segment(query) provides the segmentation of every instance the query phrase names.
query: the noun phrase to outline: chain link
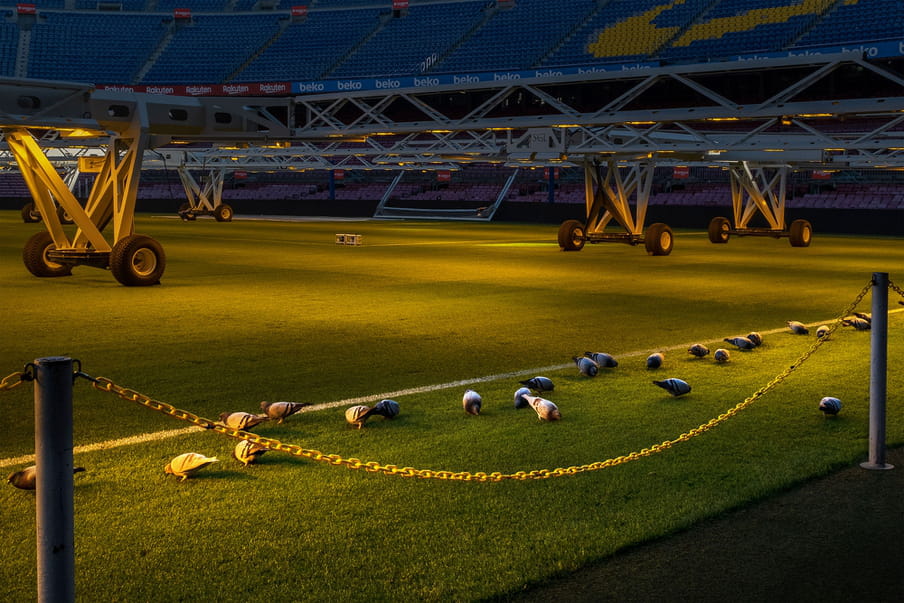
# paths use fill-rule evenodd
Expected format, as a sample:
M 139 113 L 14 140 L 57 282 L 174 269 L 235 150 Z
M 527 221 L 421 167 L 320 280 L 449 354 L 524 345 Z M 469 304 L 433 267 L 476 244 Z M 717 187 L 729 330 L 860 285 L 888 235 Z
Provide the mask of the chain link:
M 421 469 L 383 465 L 374 461 L 366 462 L 356 458 L 345 458 L 337 454 L 327 454 L 246 431 L 230 427 L 149 397 L 134 390 L 122 387 L 105 377 L 94 378 L 79 370 L 74 376 L 88 379 L 95 389 L 113 394 L 124 400 L 130 401 L 226 436 L 252 442 L 267 449 L 337 466 L 396 476 L 460 481 L 495 482 L 506 480 L 535 480 L 572 475 L 609 468 L 660 453 L 681 442 L 685 442 L 708 431 L 726 421 L 751 405 L 782 382 L 816 352 L 829 337 L 825 336 L 816 340 L 795 362 L 746 399 L 714 418 L 672 439 L 623 455 L 583 465 L 562 468 L 519 471 L 511 474 Z M 863 299 L 872 286 L 870 281 L 840 316 L 829 325 L 829 336 L 842 324 L 842 318 L 850 315 Z M 11 389 L 30 379 L 28 373 L 16 372 L 0 381 L 0 391 Z M 903 297 L 904 293 L 895 285 L 889 285 Z
M 888 284 L 889 288 L 897 293 L 903 298 L 904 298 L 904 290 L 903 290 L 892 281 L 889 278 Z

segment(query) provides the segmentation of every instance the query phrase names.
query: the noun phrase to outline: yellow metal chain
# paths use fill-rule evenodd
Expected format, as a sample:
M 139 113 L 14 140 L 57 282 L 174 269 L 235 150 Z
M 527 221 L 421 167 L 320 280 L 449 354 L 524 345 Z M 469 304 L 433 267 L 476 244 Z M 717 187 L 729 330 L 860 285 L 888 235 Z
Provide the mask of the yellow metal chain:
M 748 398 L 713 419 L 674 438 L 631 453 L 601 461 L 567 468 L 543 469 L 506 474 L 499 472 L 478 472 L 420 469 L 381 464 L 374 461 L 366 462 L 356 458 L 345 458 L 337 454 L 328 454 L 230 427 L 146 396 L 134 390 L 122 387 L 103 377 L 94 378 L 80 371 L 76 375 L 90 380 L 94 388 L 117 396 L 198 426 L 227 436 L 252 442 L 267 449 L 283 452 L 336 466 L 340 466 L 388 475 L 462 481 L 495 482 L 506 480 L 532 480 L 571 475 L 612 467 L 662 452 L 681 442 L 687 441 L 706 432 L 739 413 L 782 382 L 808 359 L 829 337 L 825 336 L 816 340 L 796 361 Z M 841 315 L 829 325 L 829 336 L 839 327 L 843 318 L 851 314 L 872 286 L 869 282 Z M 28 378 L 26 373 L 14 373 L 0 381 L 0 391 L 15 387 Z
M 889 279 L 888 284 L 889 288 L 897 293 L 903 298 L 904 298 L 904 290 L 903 290 L 892 281 L 890 280 Z

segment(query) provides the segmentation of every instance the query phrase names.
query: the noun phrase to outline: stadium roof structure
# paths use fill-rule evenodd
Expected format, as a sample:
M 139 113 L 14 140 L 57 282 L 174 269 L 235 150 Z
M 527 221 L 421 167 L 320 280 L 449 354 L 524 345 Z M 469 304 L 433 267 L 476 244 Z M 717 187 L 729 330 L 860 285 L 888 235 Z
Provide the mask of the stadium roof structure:
M 594 71 L 558 76 L 374 90 L 342 91 L 281 97 L 182 97 L 97 89 L 90 84 L 12 79 L 0 80 L 0 123 L 6 144 L 44 217 L 52 213 L 54 199 L 74 218 L 79 230 L 72 240 L 48 219 L 56 263 L 108 265 L 115 245 L 132 235 L 136 191 L 141 167 L 163 157 L 185 166 L 211 169 L 340 168 L 448 169 L 460 164 L 494 162 L 510 165 L 581 165 L 585 169 L 587 219 L 580 230 L 559 235 L 564 249 L 611 238 L 601 232 L 612 218 L 627 231 L 618 238 L 633 244 L 644 242 L 653 255 L 671 252 L 670 232 L 653 249 L 643 234 L 649 174 L 655 164 L 717 163 L 742 168 L 730 170 L 736 190 L 735 230 L 742 234 L 752 214 L 761 211 L 770 224 L 769 233 L 785 235 L 783 178 L 776 179 L 761 170 L 782 170 L 788 166 L 880 168 L 904 165 L 904 72 L 902 59 L 868 60 L 860 51 L 715 63 L 658 66 L 626 71 Z M 48 156 L 78 157 L 77 146 L 101 148 L 100 182 L 83 208 L 67 190 Z M 142 276 L 128 266 L 113 271 L 131 284 L 151 284 L 160 278 L 153 270 Z M 112 246 L 100 233 L 111 220 L 114 225 Z M 620 165 L 635 171 L 622 178 Z

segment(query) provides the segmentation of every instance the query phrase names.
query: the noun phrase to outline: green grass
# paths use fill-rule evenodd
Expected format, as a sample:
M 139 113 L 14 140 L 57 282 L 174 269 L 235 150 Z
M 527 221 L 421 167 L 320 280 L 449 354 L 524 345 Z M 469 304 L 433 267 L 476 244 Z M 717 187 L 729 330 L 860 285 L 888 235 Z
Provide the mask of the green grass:
M 686 432 L 743 400 L 796 360 L 812 341 L 783 329 L 788 318 L 814 324 L 837 316 L 879 270 L 904 283 L 901 239 L 818 236 L 807 249 L 792 249 L 785 240 L 742 238 L 714 247 L 703 232 L 678 232 L 673 255 L 658 258 L 626 245 L 590 245 L 578 254 L 558 251 L 555 226 L 374 222 L 332 223 L 215 222 L 139 216 L 136 230 L 162 241 L 169 262 L 161 287 L 123 288 L 105 271 L 80 266 L 66 279 L 35 279 L 24 270 L 21 245 L 40 225 L 22 224 L 16 212 L 0 212 L 0 301 L 7 333 L 0 339 L 0 377 L 44 356 L 67 355 L 80 360 L 85 371 L 212 419 L 226 410 L 256 410 L 260 399 L 323 403 L 561 364 L 586 350 L 611 352 L 621 365 L 589 380 L 570 367 L 549 371 L 564 420 L 546 424 L 512 405 L 515 377 L 473 384 L 485 399 L 482 417 L 470 417 L 460 408 L 464 386 L 397 397 L 403 413 L 392 422 L 373 417 L 361 431 L 347 428 L 341 406 L 291 417 L 284 425 L 263 425 L 256 432 L 327 453 L 421 469 L 512 472 L 583 465 L 635 451 Z M 592 473 L 530 482 L 472 483 L 411 479 L 354 471 L 276 452 L 265 453 L 258 465 L 244 468 L 229 457 L 234 441 L 206 432 L 77 455 L 76 462 L 89 470 L 76 476 L 76 587 L 82 601 L 272 600 L 470 600 L 503 595 L 647 540 L 657 538 L 865 458 L 868 440 L 869 334 L 842 329 L 797 371 L 751 407 L 705 434 L 657 455 Z M 178 421 L 76 382 L 75 445 L 182 427 Z M 3 600 L 35 599 L 34 495 L 5 486 L 0 491 L 4 514 L 0 535 L 6 549 L 0 573 Z M 6 429 L 0 444 L 0 461 L 33 452 L 33 389 L 28 385 L 0 394 Z M 904 315 L 891 314 L 888 442 L 904 444 L 900 331 Z M 683 348 L 695 341 L 714 343 L 752 330 L 767 332 L 765 346 L 750 353 L 735 351 L 728 365 L 692 359 Z M 162 472 L 167 460 L 186 450 L 218 456 L 222 461 L 181 484 Z M 668 375 L 689 380 L 692 394 L 675 400 L 649 382 Z M 835 420 L 826 420 L 815 407 L 823 395 L 838 395 L 845 407 Z M 651 372 L 642 365 L 647 353 L 666 348 L 666 366 Z M 364 233 L 362 247 L 335 246 L 336 232 Z

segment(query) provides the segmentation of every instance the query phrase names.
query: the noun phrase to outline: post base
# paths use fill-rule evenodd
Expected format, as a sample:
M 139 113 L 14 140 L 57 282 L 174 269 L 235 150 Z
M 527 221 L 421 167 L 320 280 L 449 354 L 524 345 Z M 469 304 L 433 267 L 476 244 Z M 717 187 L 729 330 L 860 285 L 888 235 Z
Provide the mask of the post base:
M 871 470 L 889 470 L 894 469 L 894 465 L 885 463 L 884 464 L 872 463 L 868 462 L 860 463 L 860 467 L 864 469 Z

